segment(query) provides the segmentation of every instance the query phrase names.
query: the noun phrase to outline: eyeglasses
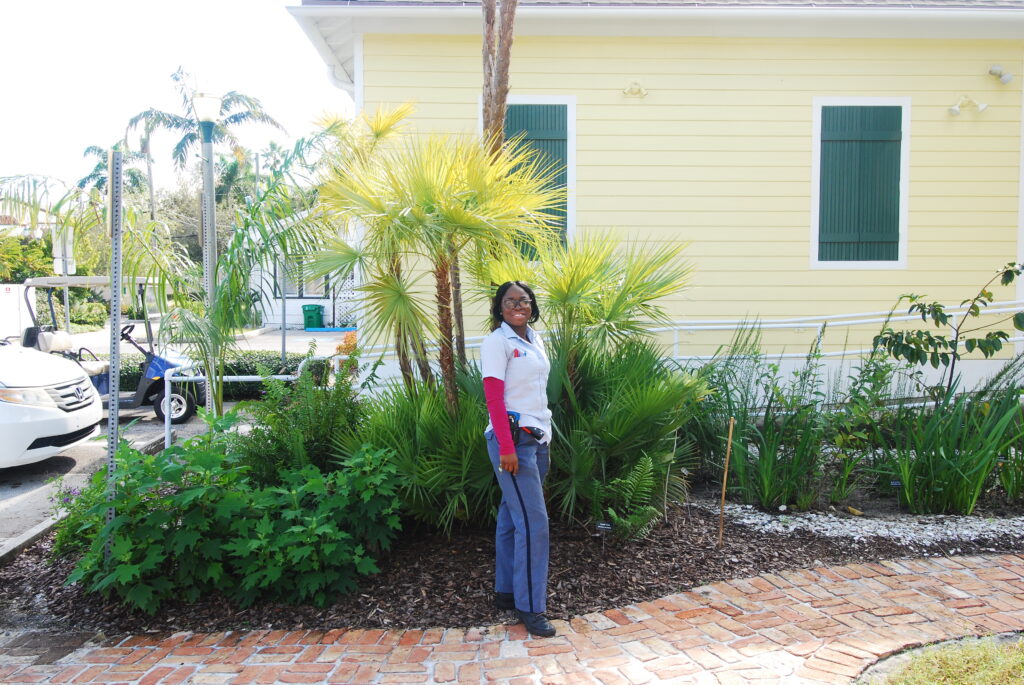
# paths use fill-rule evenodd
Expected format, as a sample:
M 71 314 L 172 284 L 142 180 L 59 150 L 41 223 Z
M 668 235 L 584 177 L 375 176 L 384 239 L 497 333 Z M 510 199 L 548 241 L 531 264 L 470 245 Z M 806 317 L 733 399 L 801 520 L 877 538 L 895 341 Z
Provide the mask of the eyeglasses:
M 528 298 L 524 298 L 520 299 L 503 299 L 502 304 L 505 309 L 528 309 L 532 308 L 532 301 Z

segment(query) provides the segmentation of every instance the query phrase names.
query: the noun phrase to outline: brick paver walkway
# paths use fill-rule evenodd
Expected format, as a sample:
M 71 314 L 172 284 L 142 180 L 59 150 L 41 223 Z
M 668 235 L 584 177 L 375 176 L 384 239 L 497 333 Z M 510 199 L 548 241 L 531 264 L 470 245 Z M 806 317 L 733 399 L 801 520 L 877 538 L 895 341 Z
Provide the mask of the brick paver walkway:
M 656 600 L 557 622 L 558 636 L 548 639 L 530 639 L 519 624 L 467 629 L 390 630 L 270 631 L 135 636 L 92 642 L 84 635 L 0 634 L 0 683 L 64 682 L 211 683 L 483 683 L 672 683 L 753 684 L 847 683 L 877 659 L 910 647 L 950 638 L 1024 630 L 1024 555 L 992 555 L 893 561 L 800 570 L 712 584 Z

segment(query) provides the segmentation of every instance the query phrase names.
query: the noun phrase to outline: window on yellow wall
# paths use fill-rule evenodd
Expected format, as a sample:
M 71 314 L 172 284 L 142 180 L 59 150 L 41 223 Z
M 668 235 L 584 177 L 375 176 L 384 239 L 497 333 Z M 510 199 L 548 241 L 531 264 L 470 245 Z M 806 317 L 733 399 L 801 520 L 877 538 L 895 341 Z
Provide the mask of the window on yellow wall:
M 838 262 L 865 261 L 881 262 L 898 260 L 900 239 L 900 186 L 902 123 L 903 114 L 901 106 L 822 106 L 821 111 L 818 246 L 818 260 Z
M 524 143 L 538 150 L 542 158 L 542 164 L 555 166 L 559 171 L 554 180 L 554 187 L 565 189 L 567 182 L 568 127 L 568 107 L 562 104 L 509 104 L 506 111 L 505 136 L 509 139 L 522 135 Z M 558 206 L 551 211 L 563 244 L 566 238 L 566 201 L 563 197 Z

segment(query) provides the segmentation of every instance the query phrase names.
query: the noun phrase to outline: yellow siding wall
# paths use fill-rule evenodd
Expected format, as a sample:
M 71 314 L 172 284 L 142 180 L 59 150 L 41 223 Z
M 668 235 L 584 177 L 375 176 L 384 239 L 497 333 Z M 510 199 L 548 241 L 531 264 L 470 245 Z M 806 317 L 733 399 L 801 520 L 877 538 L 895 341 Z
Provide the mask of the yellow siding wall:
M 513 53 L 512 95 L 576 96 L 576 235 L 610 228 L 651 241 L 685 241 L 696 270 L 692 288 L 670 308 L 677 318 L 774 318 L 888 309 L 902 292 L 918 292 L 954 304 L 974 294 L 994 270 L 1017 256 L 1023 41 L 553 37 L 518 36 Z M 911 101 L 908 253 L 906 270 L 823 270 L 810 268 L 812 129 L 814 96 L 910 97 Z M 417 102 L 416 126 L 422 130 L 477 131 L 481 80 L 479 36 L 366 35 L 363 40 L 364 104 L 368 111 L 383 103 Z M 990 105 L 983 114 L 969 108 L 955 118 L 947 110 L 963 94 Z M 1019 76 L 1006 86 L 986 72 L 996 62 Z M 635 79 L 649 92 L 645 98 L 626 97 L 622 90 Z M 717 344 L 725 334 L 690 336 L 691 343 Z M 996 290 L 999 299 L 1015 299 L 1013 287 Z M 788 342 L 811 340 L 807 331 Z

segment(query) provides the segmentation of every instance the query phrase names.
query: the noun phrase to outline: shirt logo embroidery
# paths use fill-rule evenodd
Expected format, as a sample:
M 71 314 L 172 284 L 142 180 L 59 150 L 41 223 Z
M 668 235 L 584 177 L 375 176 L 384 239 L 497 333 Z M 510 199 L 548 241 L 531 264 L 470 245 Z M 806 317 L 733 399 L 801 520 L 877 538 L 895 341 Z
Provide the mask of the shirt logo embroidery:
M 514 358 L 524 358 L 527 356 L 527 352 L 524 350 L 519 350 L 518 348 L 514 348 L 513 357 Z

